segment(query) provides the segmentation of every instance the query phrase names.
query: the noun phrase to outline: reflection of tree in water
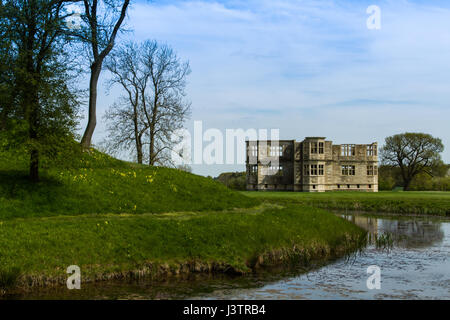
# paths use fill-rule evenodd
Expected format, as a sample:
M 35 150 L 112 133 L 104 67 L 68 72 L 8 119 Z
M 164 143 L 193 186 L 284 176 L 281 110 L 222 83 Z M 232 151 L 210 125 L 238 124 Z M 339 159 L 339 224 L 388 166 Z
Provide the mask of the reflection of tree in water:
M 395 220 L 381 219 L 358 215 L 343 215 L 342 217 L 368 231 L 368 240 L 370 244 L 375 244 L 375 239 L 384 234 L 390 234 L 394 240 L 395 246 L 415 248 L 427 247 L 438 241 L 442 241 L 444 237 L 444 233 L 441 229 L 441 224 L 438 222 L 415 220 Z
M 444 233 L 441 229 L 441 224 L 437 222 L 416 220 L 384 220 L 380 220 L 380 230 L 390 233 L 394 236 L 395 244 L 399 246 L 411 248 L 417 248 L 426 247 L 432 245 L 433 243 L 442 241 L 444 237 Z

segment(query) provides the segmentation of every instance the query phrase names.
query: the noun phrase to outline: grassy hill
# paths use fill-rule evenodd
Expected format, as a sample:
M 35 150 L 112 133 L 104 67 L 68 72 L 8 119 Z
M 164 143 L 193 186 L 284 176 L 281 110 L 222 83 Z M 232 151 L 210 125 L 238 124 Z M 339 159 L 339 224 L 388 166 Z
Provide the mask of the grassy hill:
M 196 272 L 229 272 L 246 273 L 261 267 L 290 262 L 308 264 L 311 260 L 324 259 L 343 255 L 364 244 L 365 232 L 355 225 L 323 210 L 299 205 L 262 203 L 262 201 L 231 190 L 213 179 L 194 175 L 180 170 L 132 164 L 112 158 L 95 150 L 82 153 L 76 148 L 42 163 L 41 182 L 32 185 L 27 178 L 27 160 L 21 151 L 0 152 L 0 294 L 42 286 L 65 285 L 68 276 L 66 270 L 69 265 L 78 265 L 81 269 L 83 282 L 101 280 L 148 277 L 159 277 L 174 274 Z
M 89 153 L 73 154 L 73 158 L 66 161 L 54 161 L 44 164 L 41 183 L 33 184 L 28 181 L 26 167 L 26 160 L 17 154 L 4 152 L 0 154 L 0 219 L 42 216 L 114 213 L 163 213 L 161 212 L 220 210 L 235 208 L 247 208 L 258 204 L 259 200 L 250 198 L 233 191 L 212 179 L 199 176 L 175 169 L 138 165 L 118 160 L 92 149 Z

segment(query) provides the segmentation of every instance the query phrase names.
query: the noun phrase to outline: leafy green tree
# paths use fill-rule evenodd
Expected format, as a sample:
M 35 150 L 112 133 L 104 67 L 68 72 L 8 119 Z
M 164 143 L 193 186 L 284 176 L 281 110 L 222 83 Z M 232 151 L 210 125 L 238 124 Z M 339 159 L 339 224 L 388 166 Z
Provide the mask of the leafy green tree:
M 435 167 L 441 163 L 440 154 L 444 149 L 441 139 L 433 137 L 429 134 L 421 133 L 403 133 L 385 138 L 385 144 L 381 150 L 381 160 L 383 165 L 388 165 L 400 168 L 401 176 L 402 177 L 404 190 L 409 190 L 412 181 L 414 177 L 421 173 L 426 173 L 431 174 L 431 168 Z
M 12 70 L 13 63 L 12 58 L 11 40 L 8 37 L 8 26 L 5 19 L 0 19 L 0 132 L 5 131 L 6 129 L 6 123 L 11 111 L 13 104 L 12 98 L 13 96 L 13 87 L 14 76 Z M 5 6 L 0 2 L 0 17 L 5 17 Z
M 55 154 L 57 148 L 73 139 L 73 130 L 76 124 L 76 116 L 78 103 L 77 97 L 69 87 L 70 81 L 73 77 L 74 66 L 70 64 L 71 58 L 65 48 L 68 40 L 66 23 L 67 13 L 64 7 L 74 1 L 58 0 L 6 0 L 1 3 L 1 31 L 3 42 L 9 45 L 8 49 L 2 48 L 2 55 L 6 55 L 9 66 L 7 70 L 8 74 L 2 79 L 3 93 L 11 103 L 5 103 L 2 108 L 4 125 L 8 140 L 17 145 L 23 146 L 30 155 L 29 169 L 30 179 L 34 182 L 39 181 L 39 168 L 41 156 Z

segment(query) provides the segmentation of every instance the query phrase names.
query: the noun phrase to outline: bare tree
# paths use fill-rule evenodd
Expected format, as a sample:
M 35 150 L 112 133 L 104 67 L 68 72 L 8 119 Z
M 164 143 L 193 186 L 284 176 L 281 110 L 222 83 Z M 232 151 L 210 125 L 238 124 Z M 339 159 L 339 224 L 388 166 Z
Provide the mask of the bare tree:
M 92 138 L 96 125 L 97 86 L 104 60 L 113 49 L 117 35 L 125 19 L 130 0 L 83 0 L 85 11 L 81 18 L 86 22 L 87 28 L 82 28 L 78 35 L 91 48 L 91 71 L 89 89 L 89 116 L 87 126 L 81 141 L 81 145 L 85 148 L 91 147 Z
M 128 43 L 120 48 L 115 55 L 114 53 L 106 64 L 107 69 L 111 72 L 113 76 L 109 83 L 110 87 L 115 84 L 120 85 L 125 92 L 125 96 L 121 97 L 119 103 L 115 103 L 103 117 L 108 121 L 109 142 L 107 147 L 109 151 L 116 150 L 129 150 L 134 143 L 138 164 L 142 164 L 144 155 L 143 150 L 143 136 L 148 127 L 141 111 L 140 98 L 139 99 L 141 84 L 145 79 L 146 75 L 140 70 L 139 53 L 139 47 L 132 43 Z
M 148 90 L 141 92 L 142 107 L 149 127 L 148 133 L 149 149 L 149 165 L 161 164 L 170 162 L 169 152 L 173 147 L 173 141 L 171 140 L 173 133 L 183 127 L 183 122 L 190 112 L 190 104 L 184 102 L 186 82 L 186 78 L 190 73 L 190 67 L 188 62 L 181 62 L 174 51 L 166 45 L 160 45 L 155 41 L 146 41 L 143 45 L 143 56 L 142 58 L 146 73 L 149 75 Z
M 429 134 L 419 133 L 405 133 L 387 137 L 385 140 L 385 144 L 381 150 L 381 158 L 383 165 L 399 166 L 404 184 L 404 189 L 408 190 L 413 178 L 421 172 L 427 172 L 433 166 L 440 163 L 440 154 L 444 148 L 441 139 L 435 138 Z
M 180 61 L 172 49 L 165 45 L 160 45 L 155 41 L 147 41 L 139 46 L 130 43 L 122 47 L 108 61 L 107 66 L 113 75 L 112 83 L 120 84 L 126 93 L 121 99 L 121 104 L 112 106 L 105 117 L 110 122 L 109 128 L 109 146 L 118 149 L 120 144 L 125 149 L 130 147 L 133 141 L 139 164 L 144 157 L 150 165 L 171 165 L 170 152 L 174 146 L 173 134 L 183 127 L 185 119 L 190 115 L 190 104 L 185 101 L 185 94 L 186 78 L 190 71 L 189 63 Z M 143 150 L 145 145 L 148 150 Z

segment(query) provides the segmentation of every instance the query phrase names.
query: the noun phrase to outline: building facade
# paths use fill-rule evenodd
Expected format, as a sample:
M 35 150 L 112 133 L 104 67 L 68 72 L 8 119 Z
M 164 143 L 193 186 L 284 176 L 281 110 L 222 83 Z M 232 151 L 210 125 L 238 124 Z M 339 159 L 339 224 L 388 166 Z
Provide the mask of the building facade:
M 247 183 L 247 190 L 263 190 L 319 192 L 344 190 L 355 191 L 378 192 L 378 156 L 377 143 L 358 145 L 354 144 L 334 145 L 323 137 L 308 137 L 300 142 L 293 140 L 265 141 L 246 141 L 247 155 L 246 159 Z

